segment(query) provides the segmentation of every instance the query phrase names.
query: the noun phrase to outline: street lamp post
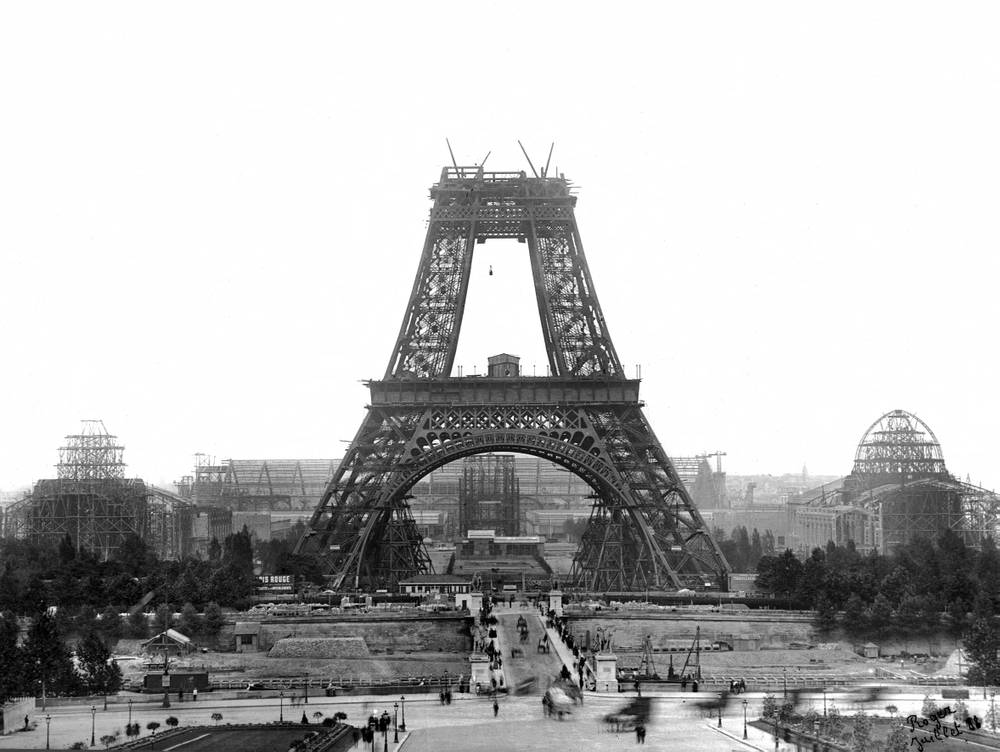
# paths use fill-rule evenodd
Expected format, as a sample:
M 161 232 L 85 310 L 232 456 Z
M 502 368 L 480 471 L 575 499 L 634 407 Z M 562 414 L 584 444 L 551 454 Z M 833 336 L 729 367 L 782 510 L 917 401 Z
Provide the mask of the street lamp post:
M 718 708 L 718 727 L 721 728 L 722 726 L 722 706 L 721 701 Z
M 401 696 L 400 700 L 401 702 L 401 722 L 399 727 L 402 731 L 406 732 L 405 713 L 405 696 Z
M 130 726 L 132 722 L 132 711 L 133 699 L 129 697 L 128 702 L 128 722 Z
M 51 715 L 46 714 L 45 718 L 46 722 L 46 750 L 50 749 L 50 738 L 49 731 L 51 719 Z
M 826 694 L 827 690 L 825 687 L 822 689 L 823 701 L 823 713 L 825 719 L 827 717 L 827 713 Z
M 774 725 L 774 738 L 775 752 L 778 752 L 779 748 L 778 722 L 778 714 L 776 711 L 773 719 Z
M 398 710 L 399 704 L 394 702 L 394 744 L 397 744 L 399 742 L 398 731 Z
M 282 723 L 283 721 L 283 691 L 279 691 L 279 722 Z
M 996 692 L 992 691 L 990 694 L 991 720 L 991 730 L 995 733 L 997 729 L 997 720 L 996 715 L 995 700 Z
M 304 690 L 304 703 L 308 705 L 309 699 L 308 693 L 309 689 L 309 675 L 307 671 L 305 675 Z
M 92 729 L 91 746 L 95 746 L 95 726 L 96 710 L 96 706 L 92 705 L 91 707 L 92 719 Z
M 36 664 L 40 677 L 41 688 L 42 710 L 44 713 L 46 710 L 46 691 L 44 667 L 40 659 L 36 659 Z
M 787 667 L 783 667 L 783 697 L 787 699 Z
M 747 733 L 747 711 L 748 701 L 744 698 L 742 702 L 743 706 L 744 714 L 743 739 L 745 740 L 748 738 Z

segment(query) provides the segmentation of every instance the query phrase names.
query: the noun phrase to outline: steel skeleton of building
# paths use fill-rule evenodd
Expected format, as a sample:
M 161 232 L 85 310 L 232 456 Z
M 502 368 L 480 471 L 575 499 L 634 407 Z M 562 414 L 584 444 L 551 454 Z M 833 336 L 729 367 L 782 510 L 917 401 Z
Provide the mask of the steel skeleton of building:
M 549 459 L 582 477 L 598 496 L 572 570 L 573 585 L 590 590 L 617 591 L 677 587 L 709 580 L 725 588 L 727 563 L 642 412 L 638 380 L 626 378 L 607 329 L 583 251 L 575 216 L 576 199 L 566 179 L 457 166 L 445 168 L 431 191 L 433 203 L 424 247 L 399 334 L 383 380 L 368 382 L 372 399 L 366 416 L 322 498 L 296 551 L 317 554 L 336 588 L 393 587 L 403 578 L 430 570 L 430 562 L 410 514 L 406 496 L 413 484 L 436 468 L 468 455 L 492 452 L 518 452 Z M 548 377 L 451 377 L 476 243 L 495 238 L 512 238 L 527 244 L 548 363 Z
M 919 537 L 932 541 L 946 531 L 952 531 L 973 547 L 980 547 L 987 536 L 996 537 L 1000 530 L 1000 496 L 981 487 L 959 481 L 947 471 L 940 444 L 931 429 L 917 415 L 901 410 L 893 410 L 883 415 L 868 428 L 858 445 L 852 472 L 830 489 L 815 489 L 797 500 L 797 505 L 843 510 L 853 507 L 865 510 L 869 517 L 870 531 L 863 540 L 855 539 L 856 545 L 888 552 Z
M 88 549 L 104 560 L 115 555 L 127 535 L 134 534 L 144 539 L 161 558 L 179 558 L 185 554 L 193 505 L 168 491 L 125 477 L 124 448 L 117 443 L 117 437 L 109 434 L 101 421 L 85 420 L 80 433 L 66 437 L 66 445 L 60 448 L 57 478 L 38 481 L 30 495 L 10 508 L 7 532 L 15 537 L 55 543 L 68 534 L 78 550 Z
M 519 486 L 513 456 L 486 454 L 466 457 L 462 464 L 463 475 L 460 481 L 459 494 L 459 535 L 464 536 L 472 529 L 492 529 L 500 536 L 516 536 L 521 534 L 521 526 Z

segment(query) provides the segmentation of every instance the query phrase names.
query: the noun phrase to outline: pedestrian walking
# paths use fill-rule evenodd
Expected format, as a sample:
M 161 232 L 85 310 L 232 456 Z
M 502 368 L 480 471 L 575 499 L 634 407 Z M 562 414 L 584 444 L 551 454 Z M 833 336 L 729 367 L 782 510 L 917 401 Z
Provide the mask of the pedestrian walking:
M 493 706 L 493 711 L 494 717 L 497 717 L 498 715 L 499 710 L 499 706 L 498 702 L 496 698 L 494 698 Z
M 193 692 L 193 701 L 197 702 L 198 694 L 198 689 L 194 687 Z

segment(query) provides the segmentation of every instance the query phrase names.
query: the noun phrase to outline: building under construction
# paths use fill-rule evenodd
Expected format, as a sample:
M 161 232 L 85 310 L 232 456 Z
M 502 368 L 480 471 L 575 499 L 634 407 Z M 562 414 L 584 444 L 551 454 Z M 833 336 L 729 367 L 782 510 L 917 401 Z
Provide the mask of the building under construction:
M 222 507 L 236 511 L 258 512 L 273 511 L 312 511 L 322 494 L 340 461 L 327 459 L 262 459 L 213 461 L 204 455 L 198 455 L 194 475 L 185 477 L 177 484 L 179 495 L 201 506 Z
M 60 448 L 56 479 L 38 480 L 30 495 L 8 508 L 6 534 L 36 542 L 58 542 L 69 534 L 77 550 L 86 549 L 105 559 L 114 557 L 127 535 L 134 534 L 145 540 L 160 558 L 178 558 L 184 555 L 190 532 L 192 505 L 171 492 L 145 484 L 141 479 L 125 478 L 124 449 L 99 420 L 84 420 L 79 434 L 66 436 L 66 445 Z
M 521 524 L 519 500 L 519 484 L 512 455 L 486 454 L 467 457 L 462 460 L 462 476 L 459 487 L 459 535 L 467 535 L 470 529 L 489 529 L 501 536 L 516 536 L 520 534 Z
M 883 415 L 868 428 L 857 447 L 852 473 L 840 480 L 804 494 L 792 502 L 797 547 L 801 550 L 824 545 L 830 540 L 841 545 L 852 539 L 858 549 L 887 552 L 918 537 L 933 540 L 948 530 L 957 534 L 970 546 L 978 547 L 987 536 L 996 537 L 1000 529 L 1000 498 L 995 493 L 956 478 L 947 471 L 940 444 L 931 429 L 917 416 L 902 410 L 894 410 Z

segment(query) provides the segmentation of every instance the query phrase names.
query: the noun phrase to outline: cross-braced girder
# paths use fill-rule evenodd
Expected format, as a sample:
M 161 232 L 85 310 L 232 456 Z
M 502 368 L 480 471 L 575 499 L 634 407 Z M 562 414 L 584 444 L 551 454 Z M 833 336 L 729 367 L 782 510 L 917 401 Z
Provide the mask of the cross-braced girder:
M 430 194 L 434 201 L 418 271 L 384 380 L 369 382 L 372 398 L 368 414 L 317 507 L 298 550 L 318 553 L 335 587 L 392 586 L 405 575 L 427 571 L 430 564 L 406 503 L 410 488 L 431 470 L 466 456 L 511 450 L 546 458 L 577 474 L 595 490 L 594 512 L 573 566 L 574 584 L 593 590 L 629 590 L 680 586 L 709 579 L 725 588 L 728 565 L 643 415 L 636 381 L 626 379 L 606 326 L 588 268 L 574 213 L 576 199 L 567 180 L 458 167 L 445 169 Z M 473 248 L 489 238 L 516 238 L 527 246 L 550 375 L 542 378 L 451 378 L 468 288 Z

